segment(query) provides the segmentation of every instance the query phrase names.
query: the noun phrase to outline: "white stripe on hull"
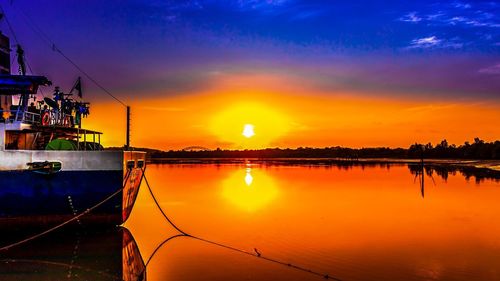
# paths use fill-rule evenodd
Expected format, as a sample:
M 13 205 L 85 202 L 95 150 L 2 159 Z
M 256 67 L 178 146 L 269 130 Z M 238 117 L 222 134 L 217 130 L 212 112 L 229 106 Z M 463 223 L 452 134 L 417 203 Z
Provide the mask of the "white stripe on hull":
M 62 171 L 81 171 L 100 170 L 104 171 L 109 170 L 123 170 L 124 166 L 124 151 L 44 151 L 22 150 L 16 150 L 10 151 L 6 150 L 4 151 L 0 151 L 0 171 L 13 170 L 24 170 L 28 168 L 27 163 L 34 162 L 57 161 L 62 163 Z

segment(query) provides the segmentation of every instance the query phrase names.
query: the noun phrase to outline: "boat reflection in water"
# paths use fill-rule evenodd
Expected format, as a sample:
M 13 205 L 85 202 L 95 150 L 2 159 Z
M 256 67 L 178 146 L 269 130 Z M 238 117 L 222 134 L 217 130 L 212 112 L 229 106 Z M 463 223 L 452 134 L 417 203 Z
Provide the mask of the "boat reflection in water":
M 27 281 L 34 280 L 40 281 L 47 280 L 111 280 L 142 281 L 146 280 L 145 265 L 133 236 L 125 227 L 98 231 L 93 230 L 89 232 L 84 229 L 77 231 L 72 230 L 58 231 L 0 253 L 0 280 L 6 281 L 23 280 Z

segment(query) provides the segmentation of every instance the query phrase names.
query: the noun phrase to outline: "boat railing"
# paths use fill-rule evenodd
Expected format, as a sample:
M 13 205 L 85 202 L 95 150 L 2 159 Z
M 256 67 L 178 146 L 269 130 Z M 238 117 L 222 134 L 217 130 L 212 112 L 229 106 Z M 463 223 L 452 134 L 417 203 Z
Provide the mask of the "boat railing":
M 20 122 L 33 125 L 52 126 L 72 127 L 75 125 L 72 114 L 66 114 L 56 110 L 50 110 L 38 112 L 15 110 L 0 110 L 0 123 L 5 123 Z M 46 112 L 49 115 L 46 118 Z
M 40 114 L 38 113 L 30 112 L 26 111 L 24 112 L 18 116 L 19 118 L 19 119 L 15 121 L 20 121 L 22 122 L 31 124 L 35 124 L 40 122 Z

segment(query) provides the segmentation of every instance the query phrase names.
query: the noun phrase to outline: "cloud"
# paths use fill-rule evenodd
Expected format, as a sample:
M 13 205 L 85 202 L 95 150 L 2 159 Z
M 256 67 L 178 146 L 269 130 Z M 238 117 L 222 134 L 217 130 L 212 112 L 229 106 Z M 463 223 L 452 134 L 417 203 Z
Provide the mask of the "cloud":
M 410 48 L 429 48 L 438 46 L 441 44 L 442 40 L 437 38 L 436 36 L 431 36 L 429 37 L 428 37 L 413 39 L 410 44 Z
M 398 19 L 401 21 L 405 22 L 409 22 L 416 23 L 422 21 L 422 18 L 418 16 L 416 12 L 411 12 L 405 15 Z
M 455 2 L 454 4 L 453 2 L 453 7 L 461 9 L 469 9 L 473 6 L 469 5 L 471 4 L 459 2 Z
M 244 7 L 253 7 L 272 6 L 280 6 L 285 4 L 289 1 L 287 0 L 238 0 L 237 2 L 239 6 Z
M 455 49 L 462 48 L 464 44 L 460 42 L 458 42 L 458 38 L 454 38 L 450 40 L 441 39 L 436 36 L 428 36 L 430 37 L 417 38 L 412 40 L 407 48 L 408 49 L 428 49 L 439 48 L 443 49 L 446 48 L 450 48 Z
M 456 16 L 454 17 L 453 17 L 447 20 L 448 23 L 452 25 L 455 25 L 459 23 L 463 23 L 469 21 L 468 19 L 462 16 Z
M 426 18 L 426 20 L 430 21 L 437 20 L 441 18 L 446 15 L 444 12 L 440 11 L 439 12 L 427 15 L 425 18 Z
M 421 11 L 413 11 L 402 16 L 399 20 L 404 22 L 417 23 L 424 23 L 428 26 L 444 25 L 455 26 L 464 26 L 488 28 L 499 28 L 500 24 L 498 16 L 498 11 L 495 6 L 488 5 L 483 3 L 476 3 L 473 8 L 471 4 L 460 2 L 454 2 L 450 4 L 442 4 L 439 6 L 439 11 L 426 14 L 424 9 Z
M 500 24 L 490 21 L 482 21 L 484 20 L 477 18 L 479 19 L 470 18 L 462 16 L 454 16 L 454 17 L 444 20 L 444 22 L 450 25 L 454 26 L 460 24 L 472 26 L 477 27 L 488 27 L 495 28 L 500 27 Z
M 500 63 L 495 65 L 483 68 L 478 71 L 479 73 L 493 75 L 500 75 Z
M 283 6 L 289 2 L 289 0 L 237 0 L 236 4 L 240 10 L 266 10 L 275 8 Z

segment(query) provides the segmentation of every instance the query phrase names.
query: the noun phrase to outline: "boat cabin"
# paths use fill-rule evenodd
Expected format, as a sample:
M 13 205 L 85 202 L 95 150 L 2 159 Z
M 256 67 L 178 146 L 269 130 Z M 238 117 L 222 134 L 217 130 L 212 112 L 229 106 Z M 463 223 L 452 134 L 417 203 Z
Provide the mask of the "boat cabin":
M 47 97 L 40 101 L 36 101 L 36 94 L 39 88 L 45 86 L 49 86 L 53 83 L 43 76 L 16 75 L 4 74 L 0 76 L 0 150 L 102 150 L 100 139 L 102 133 L 82 128 L 82 118 L 89 116 L 89 103 L 78 101 L 72 98 L 72 94 L 66 94 L 60 91 L 59 87 L 55 87 L 53 98 Z

